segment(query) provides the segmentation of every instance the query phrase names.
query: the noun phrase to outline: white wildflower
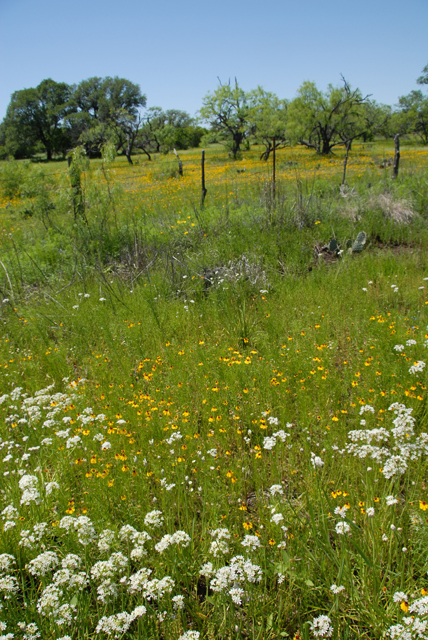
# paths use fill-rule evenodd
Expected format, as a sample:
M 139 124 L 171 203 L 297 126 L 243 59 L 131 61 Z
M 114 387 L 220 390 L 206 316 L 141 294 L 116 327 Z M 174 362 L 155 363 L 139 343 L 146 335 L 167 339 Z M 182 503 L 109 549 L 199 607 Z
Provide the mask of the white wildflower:
M 209 562 L 201 566 L 200 573 L 200 575 L 202 575 L 208 578 L 213 576 L 215 572 L 213 568 L 213 563 Z
M 199 640 L 200 636 L 200 632 L 192 630 L 188 630 L 177 639 L 180 640 Z
M 0 576 L 0 593 L 3 594 L 3 598 L 7 600 L 11 598 L 15 594 L 19 591 L 19 586 L 18 582 L 14 576 L 7 575 L 9 576 Z
M 337 595 L 346 589 L 345 588 L 343 585 L 338 586 L 335 584 L 333 584 L 330 588 L 333 594 Z
M 281 495 L 283 495 L 283 490 L 281 485 L 277 484 L 276 485 L 272 485 L 269 490 L 271 496 L 275 496 L 276 494 Z
M 407 602 L 408 601 L 408 597 L 404 592 L 398 591 L 399 592 L 395 592 L 393 596 L 393 601 L 397 603 L 402 602 Z
M 110 551 L 111 545 L 115 542 L 116 536 L 115 532 L 108 529 L 104 529 L 100 534 L 98 540 L 98 547 L 101 553 L 106 553 Z
M 375 412 L 374 408 L 370 405 L 366 404 L 366 405 L 361 406 L 360 411 L 360 415 L 365 414 L 363 413 L 369 412 L 374 414 Z
M 316 617 L 310 625 L 310 629 L 314 636 L 324 638 L 331 637 L 333 632 L 332 622 L 328 616 L 324 615 L 319 615 L 321 616 Z
M 409 369 L 409 373 L 411 374 L 414 374 L 422 372 L 426 365 L 425 362 L 421 361 L 415 361 L 413 367 L 412 365 Z
M 272 522 L 275 524 L 279 524 L 284 518 L 284 516 L 280 513 L 274 513 L 271 518 L 271 522 Z
M 55 552 L 48 551 L 39 555 L 31 561 L 27 566 L 30 573 L 34 576 L 43 576 L 54 569 L 58 564 L 58 557 Z
M 337 523 L 335 528 L 338 535 L 343 535 L 349 532 L 350 530 L 350 526 L 347 522 L 343 521 L 341 521 Z
M 144 521 L 145 526 L 161 527 L 164 519 L 161 511 L 157 510 L 154 510 L 146 514 Z
M 59 490 L 59 484 L 56 482 L 50 482 L 45 485 L 45 486 L 46 495 L 48 496 L 55 490 Z
M 95 632 L 97 634 L 103 632 L 109 636 L 113 636 L 115 638 L 119 638 L 127 632 L 134 619 L 133 615 L 123 612 L 122 613 L 114 614 L 108 617 L 104 615 L 98 622 Z
M 342 507 L 336 507 L 334 513 L 344 519 L 346 518 L 346 514 L 349 507 L 345 505 Z
M 172 599 L 174 610 L 180 610 L 184 609 L 184 596 L 180 595 L 177 595 L 172 598 Z
M 233 588 L 228 591 L 230 592 L 228 592 L 231 597 L 233 602 L 238 605 L 242 605 L 242 599 L 245 594 L 245 591 L 241 588 L 237 587 L 233 587 Z
M 246 535 L 241 543 L 241 545 L 247 548 L 251 551 L 254 551 L 261 546 L 259 537 L 254 535 Z
M 317 468 L 321 468 L 324 464 L 324 463 L 320 457 L 315 455 L 312 451 L 311 454 L 311 461 L 312 465 L 315 469 Z
M 0 554 L 0 573 L 8 573 L 12 570 L 15 563 L 16 562 L 14 556 L 6 553 L 4 554 Z

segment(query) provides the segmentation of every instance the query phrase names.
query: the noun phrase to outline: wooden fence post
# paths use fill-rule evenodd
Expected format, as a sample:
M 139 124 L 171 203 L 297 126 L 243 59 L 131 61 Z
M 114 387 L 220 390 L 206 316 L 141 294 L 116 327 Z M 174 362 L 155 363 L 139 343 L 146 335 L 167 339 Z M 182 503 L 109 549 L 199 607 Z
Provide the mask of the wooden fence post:
M 399 134 L 397 133 L 394 138 L 395 146 L 395 152 L 393 168 L 393 177 L 394 179 L 398 177 L 399 166 L 400 154 L 399 138 Z
M 276 189 L 276 165 L 275 144 L 275 137 L 273 137 L 273 164 L 272 185 L 272 190 L 273 200 L 275 203 Z
M 201 177 L 202 185 L 201 183 L 202 188 L 201 203 L 201 207 L 202 209 L 204 205 L 204 201 L 207 193 L 207 190 L 205 186 L 205 151 L 203 148 L 202 152 L 201 163 Z
M 182 162 L 175 148 L 174 147 L 173 151 L 178 161 L 178 168 L 179 174 L 182 178 L 183 174 L 183 167 Z
M 343 168 L 342 185 L 342 186 L 345 185 L 346 176 L 346 172 L 349 154 L 350 148 L 351 148 L 352 140 L 348 140 L 346 144 L 346 152 L 344 160 Z

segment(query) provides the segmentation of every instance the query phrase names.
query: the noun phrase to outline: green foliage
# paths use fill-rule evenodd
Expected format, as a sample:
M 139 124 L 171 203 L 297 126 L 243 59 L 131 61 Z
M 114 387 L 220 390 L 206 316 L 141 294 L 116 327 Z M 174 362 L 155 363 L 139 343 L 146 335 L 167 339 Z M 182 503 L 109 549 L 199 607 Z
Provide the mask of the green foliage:
M 428 84 L 428 64 L 423 68 L 422 73 L 422 75 L 417 79 L 417 83 L 421 85 Z
M 72 203 L 75 220 L 85 216 L 85 195 L 82 183 L 82 172 L 87 170 L 89 167 L 89 161 L 83 146 L 79 146 L 74 149 L 71 155 L 71 163 L 69 168 L 69 172 L 72 196 Z
M 48 161 L 57 153 L 64 154 L 70 146 L 84 144 L 89 155 L 98 155 L 102 145 L 109 139 L 114 140 L 118 149 L 123 148 L 133 134 L 138 131 L 139 109 L 146 104 L 146 98 L 141 92 L 139 86 L 125 79 L 116 77 L 86 79 L 75 87 L 48 79 L 43 81 L 35 88 L 17 91 L 13 94 L 2 127 L 4 153 L 9 153 L 16 158 L 29 157 L 37 151 L 40 144 L 46 152 Z
M 268 160 L 269 156 L 273 149 L 273 138 L 275 138 L 275 149 L 282 149 L 289 145 L 289 138 L 287 132 L 287 115 L 288 101 L 279 99 L 275 94 L 266 91 L 261 87 L 258 88 L 248 93 L 247 97 L 250 109 L 249 112 L 249 122 L 253 141 L 258 144 L 262 144 L 265 148 L 264 152 L 261 155 L 261 159 Z
M 90 161 L 81 146 L 74 151 L 70 170 L 77 169 L 86 207 L 85 218 L 73 219 L 70 207 L 70 173 L 64 162 L 62 176 L 50 175 L 49 165 L 30 166 L 19 190 L 23 205 L 4 208 L 0 276 L 1 305 L 0 472 L 1 558 L 2 621 L 18 638 L 35 624 L 42 638 L 72 637 L 76 640 L 109 636 L 96 627 L 130 622 L 122 634 L 136 639 L 177 640 L 189 629 L 207 639 L 267 640 L 314 637 L 314 618 L 328 615 L 334 640 L 382 640 L 394 623 L 413 624 L 405 611 L 426 587 L 428 529 L 426 523 L 427 376 L 424 367 L 412 373 L 413 363 L 424 360 L 428 306 L 426 302 L 428 187 L 425 172 L 403 169 L 397 182 L 369 170 L 347 190 L 338 191 L 337 177 L 280 182 L 274 208 L 260 179 L 232 183 L 200 213 L 193 208 L 193 184 L 164 182 L 165 204 L 129 184 L 130 169 L 112 141 L 102 148 L 103 159 Z M 334 254 L 349 236 L 366 246 L 361 255 L 314 265 L 313 246 L 326 244 Z M 408 467 L 388 477 L 386 449 Z M 407 407 L 401 441 L 391 404 Z M 171 166 L 164 155 L 148 166 L 153 173 Z M 220 571 L 228 586 L 214 590 L 213 575 Z M 174 200 L 174 187 L 188 190 L 179 208 Z M 387 216 L 405 203 L 413 216 Z M 34 215 L 23 219 L 21 207 L 34 203 Z M 145 516 L 155 509 L 163 513 L 157 524 Z M 140 570 L 141 590 L 130 589 Z M 43 201 L 55 205 L 39 216 Z M 61 565 L 74 562 L 79 568 L 63 571 Z M 407 598 L 394 603 L 397 591 Z M 98 581 L 101 570 L 111 577 Z M 243 570 L 239 556 L 249 559 Z
M 21 195 L 25 183 L 31 170 L 31 166 L 29 162 L 19 162 L 12 159 L 1 163 L 0 168 L 0 189 L 1 195 L 5 198 L 11 199 Z
M 37 143 L 41 144 L 46 152 L 48 161 L 52 159 L 54 153 L 64 153 L 69 141 L 62 127 L 63 119 L 73 110 L 70 104 L 71 92 L 71 87 L 65 83 L 58 83 L 50 79 L 45 79 L 35 89 L 26 89 L 14 92 L 8 107 L 4 123 L 6 142 L 6 147 L 15 158 L 27 157 L 33 153 Z
M 425 96 L 420 90 L 415 90 L 406 96 L 401 96 L 398 103 L 399 111 L 396 118 L 396 123 L 398 128 L 398 132 L 406 134 L 416 134 L 424 145 L 428 144 L 428 95 Z
M 396 132 L 406 135 L 416 134 L 424 145 L 428 144 L 428 95 L 424 95 L 421 90 L 413 90 L 408 95 L 399 97 L 398 106 L 398 110 L 394 115 L 394 123 Z M 423 74 L 416 80 L 419 85 L 428 84 L 428 64 L 423 68 Z
M 203 121 L 207 122 L 213 131 L 219 133 L 222 140 L 230 151 L 233 158 L 236 160 L 240 152 L 241 146 L 249 135 L 250 121 L 249 122 L 250 107 L 248 103 L 248 96 L 239 86 L 235 79 L 235 84 L 232 88 L 230 84 L 220 85 L 214 93 L 208 93 L 203 99 L 203 105 L 200 110 L 200 116 Z
M 164 111 L 159 107 L 152 107 L 147 110 L 135 140 L 135 146 L 141 149 L 151 158 L 151 153 L 167 153 L 173 149 L 182 150 L 198 146 L 205 132 L 204 128 L 196 126 L 194 121 L 186 112 L 178 110 L 170 110 Z
M 370 129 L 367 119 L 368 112 L 364 107 L 368 99 L 363 97 L 359 89 L 352 90 L 345 80 L 343 87 L 335 87 L 329 85 L 326 92 L 320 91 L 313 82 L 305 81 L 299 89 L 296 98 L 290 102 L 288 110 L 288 134 L 292 140 L 313 149 L 318 153 L 328 155 L 334 147 L 345 144 L 362 135 Z

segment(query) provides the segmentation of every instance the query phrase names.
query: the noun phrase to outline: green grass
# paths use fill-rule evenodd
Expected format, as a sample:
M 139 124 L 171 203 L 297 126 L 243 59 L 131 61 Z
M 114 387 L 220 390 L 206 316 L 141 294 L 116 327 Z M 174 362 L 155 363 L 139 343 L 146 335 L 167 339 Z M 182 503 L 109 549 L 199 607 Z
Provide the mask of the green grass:
M 142 638 L 175 640 L 192 630 L 211 640 L 222 638 L 262 639 L 314 637 L 313 619 L 328 616 L 333 638 L 383 638 L 427 588 L 426 447 L 427 418 L 426 367 L 412 373 L 415 362 L 426 362 L 428 319 L 428 184 L 423 166 L 406 164 L 395 182 L 385 170 L 367 169 L 351 178 L 345 195 L 338 191 L 339 161 L 331 177 L 301 172 L 292 179 L 280 175 L 277 201 L 273 203 L 266 167 L 259 176 L 254 152 L 237 165 L 229 162 L 227 185 L 220 177 L 201 211 L 194 182 L 171 185 L 158 158 L 150 178 L 163 197 L 128 188 L 136 169 L 122 165 L 84 172 L 86 219 L 74 220 L 66 168 L 53 163 L 42 176 L 30 166 L 18 181 L 20 194 L 4 209 L 0 272 L 2 337 L 1 342 L 0 505 L 3 531 L 0 542 L 0 564 L 0 588 L 5 596 L 0 617 L 15 638 L 34 638 L 37 631 L 20 623 L 35 623 L 42 638 Z M 314 247 L 322 248 L 334 236 L 343 250 L 341 258 L 314 259 Z M 402 432 L 394 431 L 392 403 L 401 403 L 411 410 Z M 352 255 L 345 246 L 361 231 L 368 233 L 364 252 Z M 78 556 L 70 575 L 58 573 L 62 560 L 71 567 L 70 553 Z M 400 471 L 389 472 L 395 454 L 407 463 Z M 145 516 L 156 509 L 163 513 L 158 526 Z M 249 172 L 230 177 L 245 161 Z M 368 443 L 385 451 L 354 449 Z M 385 156 L 384 148 L 374 147 L 371 155 Z M 319 161 L 309 154 L 302 163 Z M 55 481 L 51 494 L 44 486 Z M 221 164 L 218 149 L 212 159 Z M 331 585 L 345 587 L 337 594 Z M 417 617 L 426 620 L 425 607 Z

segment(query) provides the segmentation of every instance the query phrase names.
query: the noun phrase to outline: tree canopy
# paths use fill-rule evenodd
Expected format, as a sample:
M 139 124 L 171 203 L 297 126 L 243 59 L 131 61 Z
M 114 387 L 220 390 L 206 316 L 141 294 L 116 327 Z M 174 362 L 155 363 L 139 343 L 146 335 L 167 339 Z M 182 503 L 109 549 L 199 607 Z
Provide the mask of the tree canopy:
M 44 151 L 48 160 L 59 154 L 63 156 L 82 144 L 88 157 L 100 156 L 102 148 L 108 143 L 114 145 L 117 153 L 123 153 L 131 164 L 133 151 L 139 148 L 150 160 L 153 154 L 199 146 L 201 140 L 224 143 L 233 159 L 237 159 L 244 145 L 256 144 L 261 147 L 261 159 L 267 160 L 273 150 L 293 144 L 300 144 L 324 155 L 332 153 L 336 146 L 350 146 L 353 140 L 360 138 L 366 141 L 379 135 L 389 137 L 396 134 L 418 136 L 423 144 L 428 144 L 428 94 L 421 89 L 428 85 L 428 63 L 417 80 L 421 88 L 399 97 L 396 109 L 376 103 L 358 89 L 353 89 L 343 77 L 341 86 L 328 85 L 325 91 L 320 90 L 314 82 L 304 81 L 293 100 L 282 99 L 260 86 L 246 93 L 237 82 L 218 85 L 215 91 L 205 94 L 197 119 L 178 109 L 165 110 L 157 106 L 146 107 L 147 100 L 139 85 L 120 77 L 90 77 L 75 85 L 45 79 L 36 87 L 13 92 L 6 115 L 0 126 L 0 157 L 29 158 Z
M 0 144 L 3 149 L 3 155 L 11 155 L 16 158 L 29 157 L 43 149 L 50 161 L 54 154 L 61 154 L 82 144 L 88 156 L 99 156 L 104 145 L 108 142 L 114 144 L 117 152 L 122 151 L 132 164 L 131 155 L 135 146 L 143 150 L 149 157 L 152 152 L 166 152 L 174 148 L 183 149 L 198 145 L 202 136 L 205 132 L 187 112 L 175 109 L 164 111 L 158 106 L 144 110 L 147 101 L 139 86 L 126 79 L 117 77 L 92 77 L 72 86 L 65 83 L 57 83 L 50 79 L 43 81 L 35 88 L 18 91 L 13 94 L 6 116 L 0 127 Z
M 368 97 L 363 97 L 359 89 L 352 90 L 348 83 L 343 79 L 343 86 L 335 87 L 330 84 L 325 92 L 320 91 L 313 82 L 305 81 L 298 91 L 297 97 L 290 103 L 288 111 L 288 132 L 291 139 L 300 144 L 314 149 L 318 153 L 326 155 L 330 153 L 334 147 L 346 144 L 348 140 L 362 135 L 367 128 L 367 123 L 364 118 L 364 105 L 368 102 Z
M 283 148 L 289 144 L 289 137 L 287 131 L 288 101 L 279 99 L 274 93 L 267 92 L 260 86 L 247 94 L 247 98 L 249 106 L 249 112 L 248 117 L 250 128 L 251 139 L 256 143 L 264 146 L 264 150 L 261 155 L 261 159 L 267 160 L 274 147 L 277 149 Z
M 225 85 L 220 84 L 214 93 L 208 93 L 203 99 L 203 104 L 199 112 L 202 120 L 209 124 L 213 131 L 220 133 L 233 158 L 236 159 L 243 143 L 249 135 L 249 117 L 250 107 L 248 103 L 247 95 L 235 80 L 235 84 L 232 88 L 229 83 Z
M 70 102 L 72 88 L 65 83 L 58 83 L 50 79 L 45 79 L 35 88 L 26 89 L 14 92 L 8 107 L 4 123 L 4 133 L 6 146 L 10 154 L 16 157 L 26 157 L 36 149 L 38 145 L 44 149 L 47 155 L 47 159 L 51 161 L 53 153 L 63 152 L 68 144 L 68 138 L 62 126 L 65 118 L 72 110 Z
M 412 90 L 408 95 L 399 97 L 398 104 L 398 111 L 395 120 L 398 131 L 405 134 L 413 133 L 417 135 L 423 144 L 428 144 L 428 94 L 424 94 L 421 90 Z M 417 84 L 422 85 L 428 85 L 428 64 L 422 69 L 422 74 L 417 80 Z

